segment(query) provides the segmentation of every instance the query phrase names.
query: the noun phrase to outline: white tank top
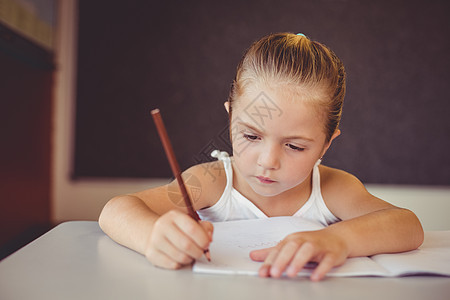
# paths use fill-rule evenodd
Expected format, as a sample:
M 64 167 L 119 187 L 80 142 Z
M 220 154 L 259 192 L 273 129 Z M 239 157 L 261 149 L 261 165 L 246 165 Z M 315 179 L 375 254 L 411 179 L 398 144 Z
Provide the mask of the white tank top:
M 223 162 L 227 180 L 225 189 L 219 200 L 211 207 L 199 210 L 198 213 L 201 219 L 214 222 L 248 219 L 265 218 L 269 217 L 264 213 L 249 200 L 237 191 L 233 186 L 233 177 L 232 160 L 226 152 L 222 152 L 215 150 L 211 155 L 217 158 Z M 308 200 L 293 216 L 301 217 L 312 221 L 319 222 L 325 226 L 340 221 L 327 207 L 322 197 L 320 187 L 320 174 L 319 169 L 320 159 L 315 165 L 313 169 L 312 180 L 312 191 Z

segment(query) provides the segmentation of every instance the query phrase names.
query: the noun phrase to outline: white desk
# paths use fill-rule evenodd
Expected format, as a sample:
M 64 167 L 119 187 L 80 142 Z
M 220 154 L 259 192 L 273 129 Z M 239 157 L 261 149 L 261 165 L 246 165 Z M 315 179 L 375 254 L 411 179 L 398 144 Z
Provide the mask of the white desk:
M 79 221 L 63 223 L 22 249 L 0 262 L 0 299 L 133 299 L 180 299 L 184 300 L 217 299 L 353 299 L 409 299 L 450 299 L 450 277 L 417 276 L 398 278 L 328 278 L 321 282 L 314 283 L 305 278 L 291 279 L 277 279 L 240 276 L 193 274 L 190 268 L 174 271 L 165 270 L 153 267 L 143 256 L 117 244 L 108 238 L 101 230 L 96 222 Z

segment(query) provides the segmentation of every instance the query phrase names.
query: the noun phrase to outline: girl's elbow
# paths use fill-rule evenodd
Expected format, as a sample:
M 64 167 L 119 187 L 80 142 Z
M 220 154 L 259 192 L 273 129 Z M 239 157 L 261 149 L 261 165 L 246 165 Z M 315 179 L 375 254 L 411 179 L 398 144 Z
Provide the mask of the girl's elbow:
M 112 215 L 113 215 L 114 208 L 120 200 L 120 196 L 111 199 L 107 202 L 100 213 L 98 220 L 99 226 L 105 233 L 107 228 Z
M 414 249 L 416 249 L 422 245 L 424 241 L 424 231 L 422 226 L 420 222 L 418 220 L 418 227 L 416 235 L 416 241 Z
M 412 243 L 412 249 L 416 249 L 422 245 L 424 241 L 424 231 L 421 223 L 417 216 L 411 211 L 407 210 L 411 216 L 412 219 L 411 226 L 413 229 L 414 227 L 412 236 L 414 237 Z

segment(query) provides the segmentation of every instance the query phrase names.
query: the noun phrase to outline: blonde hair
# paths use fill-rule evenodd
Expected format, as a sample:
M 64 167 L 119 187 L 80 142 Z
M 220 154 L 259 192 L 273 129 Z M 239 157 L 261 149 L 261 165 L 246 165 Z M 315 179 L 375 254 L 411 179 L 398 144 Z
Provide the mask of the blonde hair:
M 316 41 L 312 41 L 303 35 L 298 35 L 290 33 L 278 33 L 266 36 L 252 44 L 250 48 L 246 51 L 237 68 L 237 73 L 232 85 L 229 97 L 231 118 L 233 102 L 244 93 L 249 86 L 260 83 L 265 84 L 282 84 L 294 88 L 300 88 L 300 91 L 315 89 L 314 94 L 321 95 L 312 99 L 324 108 L 325 118 L 325 129 L 326 141 L 329 141 L 334 133 L 338 128 L 340 122 L 345 91 L 345 70 L 342 61 L 326 46 Z

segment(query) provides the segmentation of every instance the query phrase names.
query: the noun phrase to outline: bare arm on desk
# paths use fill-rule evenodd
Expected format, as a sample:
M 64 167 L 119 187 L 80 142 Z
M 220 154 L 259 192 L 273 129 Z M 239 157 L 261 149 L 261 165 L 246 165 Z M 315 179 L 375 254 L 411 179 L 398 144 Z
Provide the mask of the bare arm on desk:
M 140 253 L 145 255 L 150 262 L 159 267 L 175 269 L 190 263 L 201 256 L 211 241 L 213 228 L 211 223 L 207 222 L 198 223 L 187 215 L 186 209 L 175 204 L 183 201 L 169 197 L 168 188 L 177 191 L 179 187 L 175 181 L 169 185 L 163 186 L 128 195 L 119 196 L 112 199 L 105 205 L 99 218 L 99 224 L 103 231 L 115 241 Z M 196 209 L 208 205 L 204 196 L 195 203 Z M 190 169 L 191 174 L 197 172 L 199 167 Z M 207 189 L 204 194 L 212 194 Z

